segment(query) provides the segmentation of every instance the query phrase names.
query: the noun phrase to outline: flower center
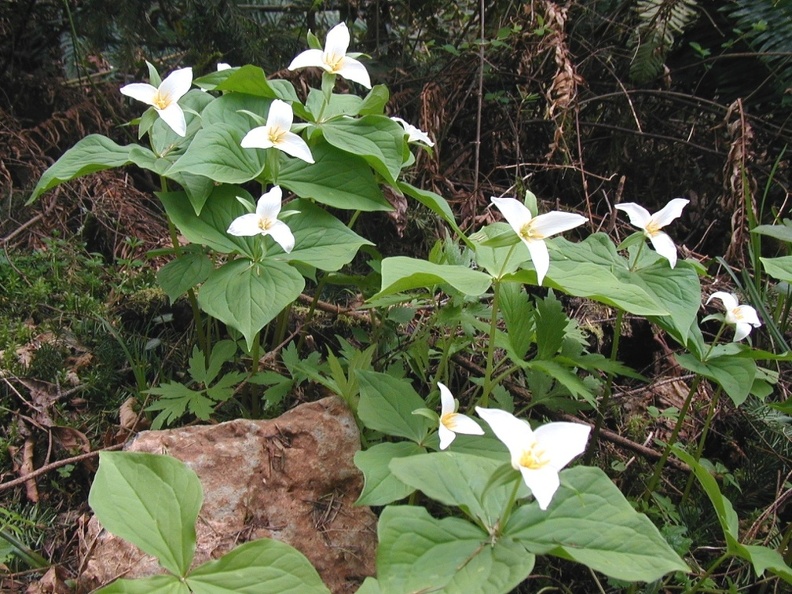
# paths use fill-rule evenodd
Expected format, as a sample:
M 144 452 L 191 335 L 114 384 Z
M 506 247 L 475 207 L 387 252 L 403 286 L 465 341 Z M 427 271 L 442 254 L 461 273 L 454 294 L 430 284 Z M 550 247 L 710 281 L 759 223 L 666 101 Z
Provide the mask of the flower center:
M 536 231 L 533 227 L 533 220 L 526 223 L 520 228 L 519 235 L 521 238 L 527 241 L 533 241 L 540 240 L 544 239 L 544 236 Z
M 327 65 L 332 73 L 337 73 L 341 68 L 342 62 L 345 56 L 346 55 L 342 55 L 327 53 L 324 54 L 324 60 Z
M 544 449 L 542 449 L 536 441 L 527 448 L 522 451 L 519 460 L 519 466 L 530 469 L 536 470 L 542 468 L 547 465 L 550 461 Z
M 740 307 L 738 307 L 731 310 L 731 315 L 735 321 L 735 322 L 739 322 L 743 320 L 744 318 L 743 313 Z
M 286 133 L 286 131 L 277 126 L 274 126 L 269 129 L 268 137 L 270 141 L 274 145 L 279 144 L 283 139 Z
M 646 226 L 644 230 L 646 234 L 650 237 L 654 237 L 661 232 L 661 227 L 654 221 L 650 221 Z
M 449 412 L 441 415 L 440 421 L 446 428 L 452 431 L 456 428 L 457 422 L 456 418 L 458 413 Z
M 158 90 L 153 99 L 153 105 L 158 109 L 162 110 L 168 107 L 171 102 L 170 95 L 166 93 L 162 93 Z
M 268 218 L 260 218 L 258 222 L 258 227 L 263 231 L 268 231 L 273 225 L 274 224 L 272 220 Z

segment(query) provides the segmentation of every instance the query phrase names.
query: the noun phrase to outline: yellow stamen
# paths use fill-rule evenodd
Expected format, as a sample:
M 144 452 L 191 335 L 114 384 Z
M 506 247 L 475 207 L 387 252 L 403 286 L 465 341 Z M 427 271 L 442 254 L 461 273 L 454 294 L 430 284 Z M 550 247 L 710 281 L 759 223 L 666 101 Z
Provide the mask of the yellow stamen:
M 258 222 L 258 226 L 262 231 L 266 231 L 270 229 L 273 225 L 273 221 L 267 218 L 260 218 Z
M 545 450 L 539 447 L 538 443 L 534 442 L 529 447 L 522 451 L 519 461 L 519 465 L 522 467 L 535 470 L 539 469 L 547 465 L 550 461 L 546 454 Z
M 530 222 L 526 223 L 520 228 L 519 235 L 523 240 L 530 241 L 542 240 L 546 237 L 536 231 L 533 227 L 533 221 L 528 221 Z
M 661 228 L 655 221 L 651 221 L 646 225 L 645 230 L 646 234 L 650 237 L 654 237 L 661 232 Z
M 458 413 L 449 412 L 442 415 L 440 421 L 444 426 L 450 430 L 454 430 L 457 424 L 456 419 Z
M 153 99 L 153 105 L 157 108 L 162 110 L 168 107 L 171 102 L 170 95 L 166 93 L 164 95 L 158 90 Z
M 279 144 L 283 139 L 287 131 L 281 129 L 278 127 L 271 127 L 269 130 L 268 137 L 271 142 L 275 145 Z
M 337 73 L 341 68 L 342 62 L 345 56 L 343 55 L 328 54 L 326 53 L 323 59 L 330 69 L 331 73 Z

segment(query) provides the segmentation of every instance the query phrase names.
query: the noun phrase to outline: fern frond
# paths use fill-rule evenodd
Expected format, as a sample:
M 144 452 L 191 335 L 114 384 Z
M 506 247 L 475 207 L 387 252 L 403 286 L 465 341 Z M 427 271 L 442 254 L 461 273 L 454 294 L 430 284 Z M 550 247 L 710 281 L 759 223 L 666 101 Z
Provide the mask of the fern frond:
M 630 70 L 630 77 L 638 83 L 648 82 L 660 74 L 667 55 L 674 45 L 675 37 L 683 32 L 697 17 L 696 0 L 638 0 L 635 10 L 639 23 L 630 39 L 629 46 L 634 49 Z

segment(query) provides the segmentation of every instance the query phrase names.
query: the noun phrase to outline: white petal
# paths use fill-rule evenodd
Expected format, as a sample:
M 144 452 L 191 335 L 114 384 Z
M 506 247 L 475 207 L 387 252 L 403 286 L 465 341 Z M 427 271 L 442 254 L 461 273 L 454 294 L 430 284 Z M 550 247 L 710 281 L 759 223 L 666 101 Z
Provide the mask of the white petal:
M 579 214 L 562 212 L 555 211 L 537 216 L 533 219 L 532 230 L 543 237 L 548 237 L 571 229 L 586 223 L 587 219 Z
M 580 423 L 554 422 L 539 427 L 534 431 L 534 435 L 541 449 L 544 450 L 550 461 L 549 465 L 557 471 L 559 471 L 568 464 L 571 460 L 585 451 L 591 427 Z
M 269 126 L 259 126 L 249 131 L 243 138 L 240 144 L 244 148 L 260 148 L 265 149 L 274 146 L 269 136 Z
M 528 241 L 524 239 L 522 240 L 528 248 L 535 269 L 537 274 L 537 282 L 540 287 L 549 269 L 549 255 L 547 247 L 544 241 L 540 240 Z
M 218 71 L 222 71 L 231 69 L 232 67 L 230 64 L 222 62 L 218 62 L 216 66 L 217 70 Z
M 344 78 L 358 83 L 367 88 L 371 89 L 371 83 L 369 75 L 364 65 L 359 61 L 353 58 L 348 57 L 344 57 L 341 62 L 340 67 L 335 72 Z
M 456 436 L 454 432 L 450 430 L 441 423 L 440 423 L 438 431 L 438 435 L 440 442 L 440 449 L 443 450 L 445 449 L 452 443 Z
M 518 461 L 524 450 L 533 443 L 533 433 L 529 424 L 509 413 L 500 409 L 495 409 L 476 407 L 477 414 L 489 424 L 498 439 L 506 445 L 512 457 L 512 464 L 515 468 L 519 468 Z
M 249 213 L 236 218 L 232 222 L 227 231 L 230 235 L 239 236 L 254 236 L 262 232 L 259 226 L 260 218 L 256 213 Z
M 279 186 L 275 186 L 260 197 L 257 203 L 256 212 L 257 216 L 263 219 L 276 219 L 281 209 L 282 197 L 282 191 Z
M 326 53 L 341 56 L 345 55 L 349 46 L 350 40 L 350 34 L 346 24 L 342 22 L 337 25 L 330 30 L 327 35 L 324 49 Z
M 677 260 L 677 249 L 671 238 L 665 232 L 658 232 L 649 237 L 649 238 L 655 250 L 663 257 L 669 261 L 671 268 L 674 268 Z
M 426 133 L 405 121 L 405 120 L 399 117 L 392 116 L 390 119 L 394 120 L 402 126 L 408 135 L 408 142 L 421 142 L 431 147 L 435 145 L 434 144 Z
M 717 291 L 710 296 L 707 301 L 708 305 L 712 299 L 719 299 L 722 303 L 727 312 L 729 312 L 734 309 L 738 307 L 739 303 L 737 297 L 730 293 L 721 291 Z
M 291 105 L 279 99 L 275 99 L 271 104 L 269 110 L 266 123 L 266 127 L 288 131 L 291 127 L 293 120 L 293 111 Z
M 650 213 L 643 207 L 635 203 L 624 203 L 615 205 L 616 209 L 624 211 L 628 216 L 632 225 L 639 228 L 644 229 L 649 222 L 651 217 Z
M 300 136 L 294 133 L 287 132 L 277 144 L 276 147 L 280 150 L 292 156 L 300 159 L 311 164 L 315 162 L 308 146 Z
M 120 92 L 124 95 L 132 98 L 152 106 L 158 89 L 147 83 L 131 83 L 120 88 Z
M 440 391 L 441 405 L 441 416 L 455 411 L 455 405 L 454 398 L 452 394 L 448 388 L 441 382 L 437 382 L 438 387 Z
M 652 219 L 659 228 L 663 228 L 681 215 L 684 208 L 689 202 L 689 200 L 681 198 L 675 198 L 670 201 L 663 209 L 652 215 Z
M 752 327 L 749 323 L 739 322 L 735 322 L 735 334 L 733 338 L 734 343 L 742 340 L 749 335 Z
M 288 70 L 294 70 L 309 67 L 316 67 L 326 69 L 326 66 L 323 59 L 323 51 L 316 49 L 310 49 L 303 52 L 294 58 L 288 67 Z
M 158 114 L 177 134 L 183 137 L 186 135 L 186 125 L 185 116 L 183 110 L 176 102 L 171 102 L 164 110 L 157 109 Z
M 293 249 L 295 245 L 295 239 L 293 234 L 287 224 L 282 221 L 277 220 L 275 221 L 271 221 L 271 225 L 265 234 L 269 234 L 281 247 L 286 253 L 290 253 Z
M 761 327 L 761 322 L 755 309 L 749 305 L 741 305 L 734 308 L 735 317 L 739 318 L 740 322 L 749 324 L 754 327 Z
M 453 418 L 453 425 L 450 429 L 457 433 L 472 435 L 483 435 L 484 431 L 473 419 L 466 415 L 459 413 L 454 413 Z
M 501 212 L 506 220 L 518 235 L 524 225 L 530 222 L 532 218 L 530 211 L 524 204 L 513 198 L 502 198 L 492 197 L 491 200 Z
M 520 470 L 524 481 L 531 491 L 541 510 L 546 510 L 560 485 L 560 480 L 557 471 L 548 466 L 540 469 L 532 469 L 521 467 Z
M 176 102 L 189 91 L 192 84 L 193 73 L 191 67 L 188 67 L 174 71 L 165 78 L 160 85 L 159 90 L 160 94 L 169 97 L 170 101 Z

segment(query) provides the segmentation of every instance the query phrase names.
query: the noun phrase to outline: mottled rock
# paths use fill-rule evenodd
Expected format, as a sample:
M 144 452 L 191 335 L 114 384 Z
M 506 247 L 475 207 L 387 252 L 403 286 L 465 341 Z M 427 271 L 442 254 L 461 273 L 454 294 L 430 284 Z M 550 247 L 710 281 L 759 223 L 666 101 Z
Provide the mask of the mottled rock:
M 376 517 L 369 508 L 352 505 L 362 489 L 362 476 L 353 463 L 353 456 L 359 448 L 359 434 L 354 418 L 339 399 L 331 397 L 296 407 L 276 419 L 263 421 L 237 420 L 220 424 L 141 433 L 127 449 L 133 451 L 169 454 L 187 463 L 199 476 L 204 490 L 204 501 L 197 523 L 197 547 L 194 566 L 220 556 L 239 544 L 262 537 L 272 538 L 293 545 L 310 560 L 330 589 L 338 593 L 354 592 L 365 576 L 373 575 L 376 546 Z M 155 559 L 142 553 L 134 546 L 102 530 L 96 519 L 91 518 L 84 539 L 84 570 L 79 580 L 81 590 L 90 590 L 119 577 L 141 577 L 163 572 Z

